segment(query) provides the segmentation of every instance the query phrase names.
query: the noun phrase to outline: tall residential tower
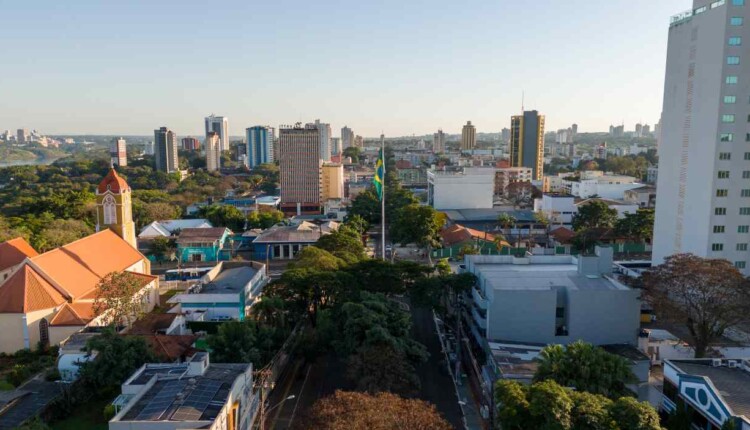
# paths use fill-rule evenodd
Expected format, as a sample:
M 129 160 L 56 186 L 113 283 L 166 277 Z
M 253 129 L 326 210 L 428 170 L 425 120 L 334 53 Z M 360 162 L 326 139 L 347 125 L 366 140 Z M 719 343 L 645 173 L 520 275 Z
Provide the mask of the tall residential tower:
M 176 137 L 173 131 L 172 131 L 166 127 L 162 127 L 154 131 L 154 135 L 155 139 L 154 144 L 155 168 L 166 173 L 170 173 L 177 172 L 179 167 L 178 160 L 178 151 Z
M 544 127 L 545 117 L 541 115 L 535 110 L 531 111 L 524 111 L 522 115 L 512 116 L 511 121 L 510 150 L 510 159 L 511 167 L 527 167 L 532 169 L 532 176 L 534 180 L 541 180 L 543 176 L 544 138 Z
M 461 143 L 460 150 L 470 150 L 475 149 L 476 145 L 476 126 L 472 125 L 471 121 L 467 121 L 467 124 L 463 126 L 462 131 Z
M 206 157 L 206 171 L 216 171 L 220 169 L 221 152 L 220 149 L 220 137 L 218 133 L 212 131 L 207 134 L 204 146 Z
M 229 143 L 228 118 L 221 116 L 215 116 L 213 114 L 205 118 L 205 126 L 206 138 L 210 132 L 217 132 L 220 138 L 220 151 L 230 150 Z
M 275 128 L 268 126 L 254 126 L 246 129 L 247 154 L 246 161 L 247 167 L 253 168 L 261 164 L 270 163 L 274 162 L 274 156 L 273 145 L 275 137 Z
M 318 128 L 314 125 L 308 125 L 303 128 L 299 123 L 293 127 L 289 126 L 282 126 L 279 130 L 279 164 L 281 196 L 280 206 L 282 211 L 289 214 L 303 214 L 320 213 L 320 194 L 321 171 L 320 148 L 320 134 Z
M 127 165 L 126 142 L 124 138 L 120 137 L 112 140 L 110 148 L 111 161 L 111 165 L 114 166 L 116 165 L 122 167 Z

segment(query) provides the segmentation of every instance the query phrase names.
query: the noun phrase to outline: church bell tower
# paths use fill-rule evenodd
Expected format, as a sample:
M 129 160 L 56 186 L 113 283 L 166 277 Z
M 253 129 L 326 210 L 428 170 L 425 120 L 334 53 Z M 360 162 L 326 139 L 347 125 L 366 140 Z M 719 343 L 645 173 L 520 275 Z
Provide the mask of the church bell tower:
M 132 210 L 131 189 L 125 180 L 119 176 L 113 167 L 98 186 L 96 190 L 96 203 L 97 223 L 96 227 L 98 232 L 104 228 L 108 228 L 137 249 L 137 245 L 135 231 L 135 226 L 132 217 Z

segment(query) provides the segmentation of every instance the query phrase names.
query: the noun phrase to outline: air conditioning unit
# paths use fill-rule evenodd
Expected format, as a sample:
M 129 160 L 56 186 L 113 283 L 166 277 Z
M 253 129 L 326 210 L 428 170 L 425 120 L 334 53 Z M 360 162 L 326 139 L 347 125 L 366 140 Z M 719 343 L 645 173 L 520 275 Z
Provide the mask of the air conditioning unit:
M 728 367 L 731 368 L 735 368 L 739 367 L 739 365 L 738 361 L 734 360 L 729 360 L 727 363 Z
M 722 360 L 718 358 L 714 358 L 713 360 L 712 358 L 711 365 L 713 367 L 721 367 L 722 365 Z

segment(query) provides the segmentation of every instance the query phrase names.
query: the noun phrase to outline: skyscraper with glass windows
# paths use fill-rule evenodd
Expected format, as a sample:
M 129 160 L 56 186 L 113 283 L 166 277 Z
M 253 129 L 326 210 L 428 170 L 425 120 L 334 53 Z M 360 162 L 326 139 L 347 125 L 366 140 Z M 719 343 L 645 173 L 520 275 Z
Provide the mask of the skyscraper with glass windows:
M 253 168 L 261 164 L 274 162 L 274 156 L 273 145 L 275 137 L 275 128 L 268 126 L 254 126 L 246 129 L 247 154 L 246 161 L 248 167 Z

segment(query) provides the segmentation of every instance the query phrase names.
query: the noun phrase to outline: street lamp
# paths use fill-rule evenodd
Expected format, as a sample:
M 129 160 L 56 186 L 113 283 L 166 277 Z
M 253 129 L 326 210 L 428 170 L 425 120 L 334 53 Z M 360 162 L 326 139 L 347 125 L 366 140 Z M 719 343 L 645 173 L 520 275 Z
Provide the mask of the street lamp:
M 284 399 L 280 401 L 275 405 L 269 408 L 266 408 L 261 405 L 262 407 L 261 411 L 260 430 L 264 430 L 265 428 L 265 424 L 266 414 L 268 414 L 274 409 L 280 406 L 285 402 L 293 399 L 297 396 L 294 395 L 290 395 Z

